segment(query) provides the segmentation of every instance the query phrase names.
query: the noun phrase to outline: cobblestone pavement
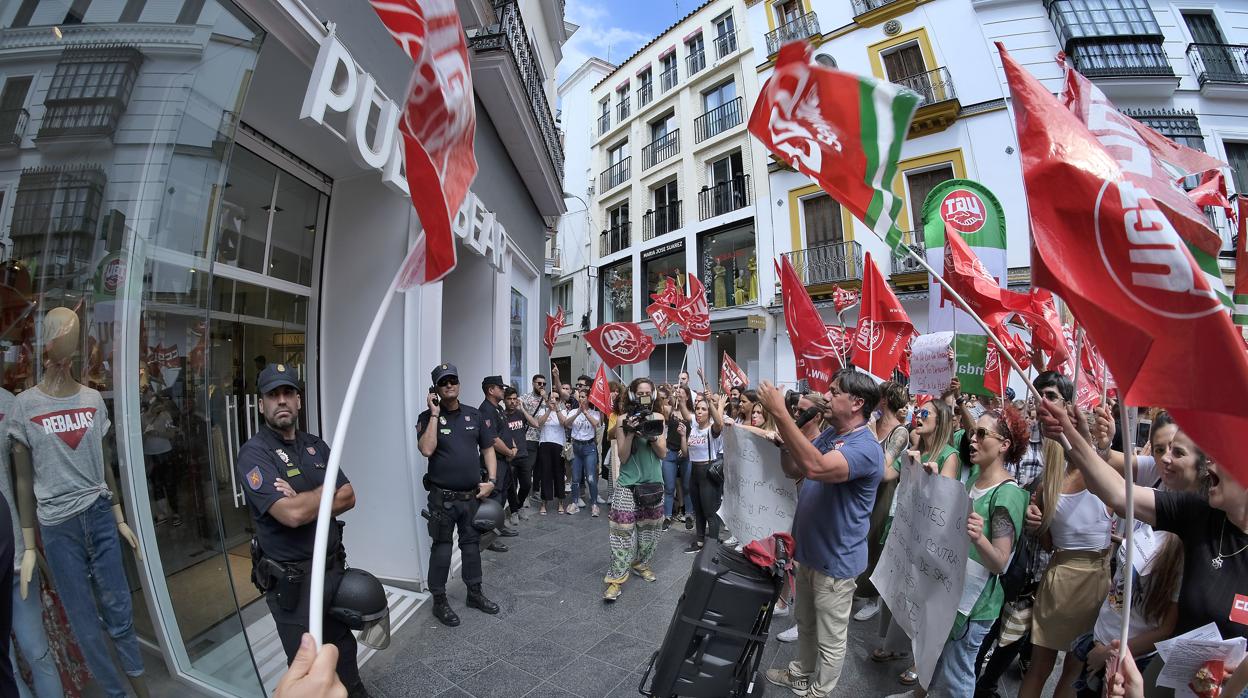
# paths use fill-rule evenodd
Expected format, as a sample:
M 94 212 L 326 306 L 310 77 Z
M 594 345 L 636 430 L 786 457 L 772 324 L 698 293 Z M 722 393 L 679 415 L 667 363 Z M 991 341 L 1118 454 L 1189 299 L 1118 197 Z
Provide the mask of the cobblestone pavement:
M 533 516 L 519 527 L 520 536 L 504 539 L 511 550 L 502 554 L 483 550 L 484 590 L 503 610 L 495 617 L 464 607 L 465 587 L 457 577 L 448 585 L 448 595 L 463 624 L 449 629 L 434 619 L 428 602 L 397 632 L 390 647 L 367 663 L 361 672 L 375 698 L 421 697 L 592 698 L 636 696 L 645 665 L 661 643 L 695 555 L 682 553 L 694 537 L 679 524 L 664 534 L 651 565 L 659 580 L 649 584 L 633 575 L 617 603 L 604 604 L 602 579 L 608 560 L 606 506 L 601 517 L 592 519 L 587 508 L 576 515 Z M 868 698 L 903 692 L 895 677 L 906 668 L 900 663 L 881 665 L 869 660 L 870 651 L 878 646 L 877 619 L 863 622 L 852 621 L 845 667 L 834 695 Z M 775 618 L 761 667 L 781 666 L 795 655 L 797 645 L 780 643 L 773 637 L 793 623 L 790 617 Z M 1014 695 L 1017 677 L 1009 676 L 1001 695 Z M 765 696 L 774 697 L 792 694 L 769 684 Z

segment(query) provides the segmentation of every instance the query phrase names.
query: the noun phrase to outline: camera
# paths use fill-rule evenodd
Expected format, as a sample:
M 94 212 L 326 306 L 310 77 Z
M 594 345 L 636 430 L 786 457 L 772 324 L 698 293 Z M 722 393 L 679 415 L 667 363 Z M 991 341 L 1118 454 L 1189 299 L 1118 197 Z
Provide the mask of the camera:
M 645 439 L 654 439 L 661 435 L 664 429 L 664 423 L 662 417 L 655 417 L 651 406 L 642 404 L 636 401 L 629 401 L 628 409 L 621 423 L 624 430 L 639 435 Z

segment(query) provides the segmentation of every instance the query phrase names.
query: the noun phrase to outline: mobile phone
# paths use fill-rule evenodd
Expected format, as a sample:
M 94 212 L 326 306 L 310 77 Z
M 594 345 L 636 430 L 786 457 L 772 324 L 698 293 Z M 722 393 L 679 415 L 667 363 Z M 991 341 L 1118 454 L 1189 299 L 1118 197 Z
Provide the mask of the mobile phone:
M 436 406 L 440 406 L 440 398 L 436 394 L 436 388 L 433 386 L 429 386 L 429 393 L 434 395 L 432 402 Z
M 1151 420 L 1141 420 L 1137 425 L 1136 441 L 1135 445 L 1139 448 L 1145 448 L 1148 446 L 1151 433 Z

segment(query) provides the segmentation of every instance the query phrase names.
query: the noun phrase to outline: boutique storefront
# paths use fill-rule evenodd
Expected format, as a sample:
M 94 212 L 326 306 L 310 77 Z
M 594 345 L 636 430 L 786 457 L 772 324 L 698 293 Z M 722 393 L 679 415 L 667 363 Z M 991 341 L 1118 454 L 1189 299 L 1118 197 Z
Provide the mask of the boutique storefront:
M 0 374 L 4 388 L 14 394 L 37 389 L 45 373 L 49 310 L 68 308 L 81 328 L 70 371 L 76 381 L 100 394 L 112 429 L 102 449 L 139 549 L 123 546 L 124 568 L 113 571 L 131 592 L 132 625 L 145 648 L 144 661 L 207 695 L 264 695 L 285 662 L 264 632 L 267 610 L 249 579 L 252 523 L 233 463 L 238 446 L 259 428 L 255 378 L 268 362 L 296 368 L 306 384 L 302 426 L 329 439 L 364 333 L 402 256 L 419 229 L 397 169 L 376 162 L 376 111 L 389 95 L 403 94 L 410 65 L 363 3 L 347 8 L 334 0 L 240 2 L 220 0 L 20 0 L 0 8 Z M 365 377 L 365 395 L 348 431 L 344 464 L 361 504 L 345 518 L 348 561 L 413 594 L 421 590 L 429 541 L 418 511 L 424 504 L 414 432 L 431 366 L 449 358 L 459 364 L 467 401 L 481 400 L 475 385 L 488 373 L 521 383 L 541 365 L 538 322 L 550 291 L 539 273 L 551 211 L 525 189 L 510 140 L 480 101 L 476 150 L 482 172 L 456 221 L 460 267 L 444 282 L 403 295 L 393 302 Z M 45 575 L 32 595 L 42 606 L 42 622 L 67 696 L 94 680 L 56 584 Z M 328 105 L 321 120 L 300 117 L 305 96 L 341 91 L 347 79 L 360 86 L 356 102 Z M 329 42 L 342 49 L 319 84 L 314 66 Z

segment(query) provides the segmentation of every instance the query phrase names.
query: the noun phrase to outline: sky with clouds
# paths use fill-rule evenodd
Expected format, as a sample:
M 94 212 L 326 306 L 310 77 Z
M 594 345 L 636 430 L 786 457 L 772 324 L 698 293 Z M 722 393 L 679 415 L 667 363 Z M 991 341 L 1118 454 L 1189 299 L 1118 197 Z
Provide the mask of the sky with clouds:
M 592 55 L 618 64 L 659 33 L 701 4 L 700 0 L 567 0 L 565 14 L 566 20 L 581 26 L 563 47 L 563 57 L 556 72 L 561 82 Z

